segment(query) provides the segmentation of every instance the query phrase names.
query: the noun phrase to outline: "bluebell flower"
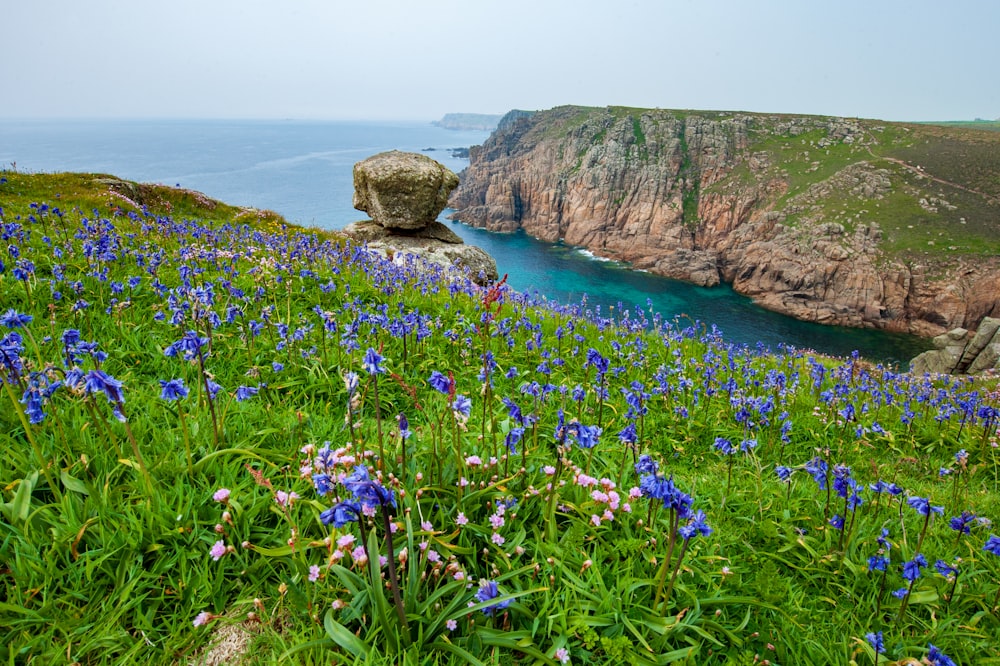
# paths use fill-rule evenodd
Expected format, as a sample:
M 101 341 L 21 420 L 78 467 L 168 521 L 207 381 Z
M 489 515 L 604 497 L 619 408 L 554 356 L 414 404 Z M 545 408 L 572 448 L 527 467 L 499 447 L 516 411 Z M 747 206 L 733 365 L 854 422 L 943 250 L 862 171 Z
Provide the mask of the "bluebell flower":
M 928 652 L 927 659 L 931 666 L 957 666 L 957 664 L 949 657 L 932 644 L 928 644 Z
M 818 485 L 820 490 L 825 490 L 827 482 L 826 477 L 828 469 L 828 465 L 826 461 L 819 457 L 815 457 L 808 462 L 804 466 L 806 470 L 814 479 Z
M 121 391 L 123 384 L 103 371 L 94 369 L 88 372 L 83 379 L 84 383 L 84 390 L 87 394 L 104 393 L 110 403 L 123 403 L 124 399 Z
M 34 318 L 30 315 L 16 312 L 14 309 L 10 309 L 0 316 L 0 324 L 10 329 L 27 326 Z
M 838 530 L 843 530 L 845 525 L 844 518 L 838 514 L 834 514 L 828 521 L 831 526 Z
M 923 555 L 918 553 L 913 559 L 904 563 L 903 568 L 902 577 L 907 581 L 912 582 L 919 578 L 921 573 L 921 569 L 927 565 L 927 562 Z
M 1000 558 L 1000 537 L 991 534 L 988 538 L 984 545 L 983 550 L 992 554 Z
M 333 489 L 333 481 L 329 474 L 325 473 L 312 474 L 312 480 L 317 493 L 322 496 L 327 494 Z
M 891 595 L 899 599 L 904 599 L 909 593 L 908 587 L 903 587 L 892 591 Z
M 480 582 L 480 587 L 475 596 L 476 601 L 481 603 L 486 602 L 499 597 L 501 593 L 496 582 L 483 579 Z M 512 601 L 508 599 L 482 608 L 482 612 L 487 616 L 492 616 L 495 612 L 508 608 Z
M 881 555 L 874 555 L 868 558 L 868 571 L 885 571 L 889 563 L 889 559 L 885 556 Z
M 793 469 L 787 466 L 780 465 L 775 467 L 775 472 L 778 477 L 781 481 L 789 481 L 794 471 Z
M 907 498 L 907 504 L 921 515 L 928 516 L 932 513 L 943 514 L 944 509 L 943 506 L 932 506 L 930 503 L 929 498 L 914 497 Z
M 958 573 L 957 567 L 951 565 L 941 558 L 935 561 L 934 566 L 938 573 L 944 577 L 950 579 Z
M 188 390 L 184 384 L 183 378 L 167 380 L 159 380 L 161 387 L 161 399 L 169 401 L 173 401 L 185 398 L 188 394 Z
M 401 440 L 405 440 L 412 436 L 412 432 L 409 428 L 409 422 L 407 418 L 403 412 L 398 415 L 398 423 Z
M 241 402 L 246 400 L 258 394 L 260 388 L 256 387 L 246 386 L 241 385 L 236 389 L 235 396 L 236 401 Z
M 971 530 L 971 526 L 976 520 L 976 515 L 968 511 L 963 511 L 961 515 L 950 518 L 949 523 L 949 527 L 953 530 L 965 534 L 969 534 Z
M 881 631 L 877 632 L 870 632 L 865 635 L 865 639 L 877 654 L 881 654 L 885 652 L 883 633 L 884 632 Z
M 732 445 L 731 441 L 722 437 L 716 437 L 712 446 L 723 455 L 730 455 L 734 454 L 736 450 Z
M 695 536 L 709 536 L 712 532 L 712 528 L 706 523 L 706 516 L 704 512 L 699 510 L 690 517 L 688 523 L 678 529 L 678 535 L 686 541 Z
M 223 389 L 220 385 L 211 379 L 207 379 L 206 382 L 207 386 L 207 390 L 209 399 L 215 401 L 217 394 Z
M 431 375 L 428 381 L 431 387 L 441 393 L 447 395 L 451 393 L 452 383 L 450 378 L 437 371 L 432 371 Z
M 341 528 L 350 523 L 360 519 L 362 508 L 359 502 L 351 500 L 345 500 L 321 512 L 320 517 L 322 523 L 328 525 L 332 524 L 336 528 Z
M 630 445 L 636 443 L 638 437 L 635 423 L 629 422 L 618 434 L 618 439 L 623 444 Z
M 659 464 L 652 457 L 647 454 L 639 456 L 637 463 L 635 465 L 635 472 L 640 475 L 647 474 L 654 475 L 658 472 Z
M 517 453 L 516 448 L 517 443 L 521 440 L 525 429 L 521 427 L 513 427 L 507 434 L 505 440 L 505 444 L 508 450 L 509 454 L 513 455 Z
M 386 372 L 385 368 L 381 365 L 384 359 L 377 351 L 372 348 L 368 348 L 365 353 L 362 363 L 363 369 L 371 375 L 382 374 Z
M 469 418 L 471 411 L 471 400 L 462 394 L 457 394 L 452 404 L 452 409 L 456 416 L 456 417 Z

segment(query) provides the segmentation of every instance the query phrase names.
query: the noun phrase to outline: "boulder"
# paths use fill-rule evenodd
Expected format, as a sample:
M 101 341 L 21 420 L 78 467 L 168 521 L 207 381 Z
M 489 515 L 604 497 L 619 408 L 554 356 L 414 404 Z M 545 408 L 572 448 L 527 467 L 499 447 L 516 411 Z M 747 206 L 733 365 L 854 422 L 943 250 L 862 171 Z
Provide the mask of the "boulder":
M 436 220 L 447 204 L 449 195 L 460 184 L 457 175 L 436 161 L 424 155 L 393 150 L 375 155 L 355 164 L 353 172 L 354 186 L 353 207 L 369 214 L 374 222 L 388 229 L 397 230 L 423 229 Z
M 342 231 L 348 236 L 366 244 L 367 249 L 402 263 L 414 258 L 445 267 L 453 267 L 468 274 L 475 283 L 482 285 L 492 284 L 499 278 L 495 260 L 481 248 L 465 244 L 462 239 L 440 222 L 435 221 L 423 229 L 404 233 L 391 231 L 372 221 L 362 221 L 350 224 Z
M 919 355 L 911 361 L 911 372 L 918 374 L 928 373 L 935 374 L 979 374 L 1000 368 L 1000 319 L 985 316 L 980 323 L 974 335 L 970 338 L 967 329 L 957 328 L 935 337 L 932 342 L 935 348 Z

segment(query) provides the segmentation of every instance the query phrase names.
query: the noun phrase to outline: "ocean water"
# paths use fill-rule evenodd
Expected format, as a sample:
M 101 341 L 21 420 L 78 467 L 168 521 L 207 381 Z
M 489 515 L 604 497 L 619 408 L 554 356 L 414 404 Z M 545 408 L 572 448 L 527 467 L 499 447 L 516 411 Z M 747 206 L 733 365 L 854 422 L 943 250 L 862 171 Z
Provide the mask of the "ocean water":
M 445 130 L 426 123 L 384 122 L 145 120 L 113 121 L 101 120 L 0 120 L 0 168 L 31 172 L 77 171 L 110 174 L 131 180 L 169 184 L 197 190 L 227 203 L 272 209 L 295 223 L 335 230 L 367 216 L 352 208 L 353 165 L 366 157 L 390 149 L 424 153 L 458 173 L 468 162 L 452 155 L 452 150 L 482 143 L 488 136 L 486 132 Z M 659 312 L 665 317 L 716 324 L 730 341 L 754 346 L 759 342 L 774 349 L 781 343 L 842 356 L 856 350 L 872 360 L 903 364 L 930 345 L 926 341 L 911 336 L 806 323 L 762 309 L 726 286 L 705 288 L 636 271 L 617 263 L 599 260 L 580 248 L 540 242 L 523 234 L 495 234 L 450 221 L 442 220 L 467 241 L 483 248 L 497 259 L 500 275 L 507 274 L 510 286 L 563 303 L 577 303 L 585 296 L 590 307 L 600 306 L 603 314 L 637 306 Z

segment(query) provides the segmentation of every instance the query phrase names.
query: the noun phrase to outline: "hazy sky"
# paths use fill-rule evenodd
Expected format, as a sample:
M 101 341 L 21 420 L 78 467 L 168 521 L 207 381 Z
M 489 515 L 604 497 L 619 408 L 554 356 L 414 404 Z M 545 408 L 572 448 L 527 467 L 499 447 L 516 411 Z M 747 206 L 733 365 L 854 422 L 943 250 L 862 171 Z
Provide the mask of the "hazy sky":
M 0 117 L 219 117 L 228 118 L 435 119 L 447 112 L 501 113 L 513 108 L 540 109 L 566 104 L 761 111 L 871 117 L 892 120 L 1000 118 L 1000 3 L 996 0 L 784 0 L 168 0 L 7 0 L 0 14 Z

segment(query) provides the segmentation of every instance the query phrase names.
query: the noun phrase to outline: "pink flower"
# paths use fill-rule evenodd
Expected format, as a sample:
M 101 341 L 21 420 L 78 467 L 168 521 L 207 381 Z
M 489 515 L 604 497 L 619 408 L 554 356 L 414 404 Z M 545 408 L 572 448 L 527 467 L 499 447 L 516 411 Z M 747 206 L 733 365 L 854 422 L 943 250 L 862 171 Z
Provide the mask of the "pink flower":
M 601 517 L 595 514 L 591 516 L 591 522 L 596 526 L 600 526 L 601 522 Z
M 354 561 L 359 565 L 363 565 L 367 563 L 368 559 L 363 546 L 358 546 L 353 550 L 351 554 Z
M 446 621 L 446 627 L 449 631 L 453 631 L 457 629 L 457 623 L 454 619 L 450 619 Z
M 337 541 L 338 548 L 346 549 L 350 547 L 354 544 L 355 540 L 355 536 L 351 534 L 347 534 L 338 538 Z
M 197 627 L 202 626 L 206 624 L 213 619 L 212 615 L 210 613 L 203 611 L 197 615 L 193 621 L 193 626 Z
M 495 544 L 499 546 L 505 542 L 505 538 L 498 533 L 494 532 L 491 537 L 491 541 Z
M 565 664 L 569 663 L 570 656 L 567 648 L 560 648 L 555 651 L 554 656 L 561 664 Z
M 219 488 L 213 495 L 213 500 L 217 502 L 224 503 L 228 502 L 231 492 L 228 488 Z
M 210 550 L 210 554 L 214 561 L 217 561 L 226 554 L 227 550 L 226 546 L 223 540 L 218 540 L 220 541 L 215 542 Z
M 554 475 L 555 473 L 555 467 L 550 465 L 547 465 L 543 467 L 543 472 L 547 475 Z
M 317 565 L 312 565 L 309 569 L 309 573 L 308 578 L 310 582 L 314 582 L 318 580 L 320 576 L 320 567 Z
M 502 515 L 496 514 L 492 514 L 489 519 L 491 524 L 494 529 L 497 529 L 501 527 L 505 524 L 505 519 Z
M 291 505 L 295 500 L 299 498 L 299 495 L 294 491 L 290 493 L 279 490 L 275 494 L 275 500 L 279 506 L 285 507 Z
M 456 522 L 458 525 L 463 526 L 467 524 L 468 520 L 464 513 L 461 512 L 457 515 Z
M 440 555 L 434 550 L 428 550 L 427 553 L 427 559 L 429 562 L 436 563 L 440 561 Z
M 467 465 L 472 466 L 477 466 L 482 464 L 482 461 L 480 457 L 476 455 L 468 456 L 465 461 Z
M 583 473 L 577 475 L 575 480 L 577 485 L 584 487 L 590 487 L 597 484 L 597 479 L 589 476 Z
M 421 529 L 428 532 L 433 531 L 433 524 L 428 521 L 422 521 L 421 524 Z

